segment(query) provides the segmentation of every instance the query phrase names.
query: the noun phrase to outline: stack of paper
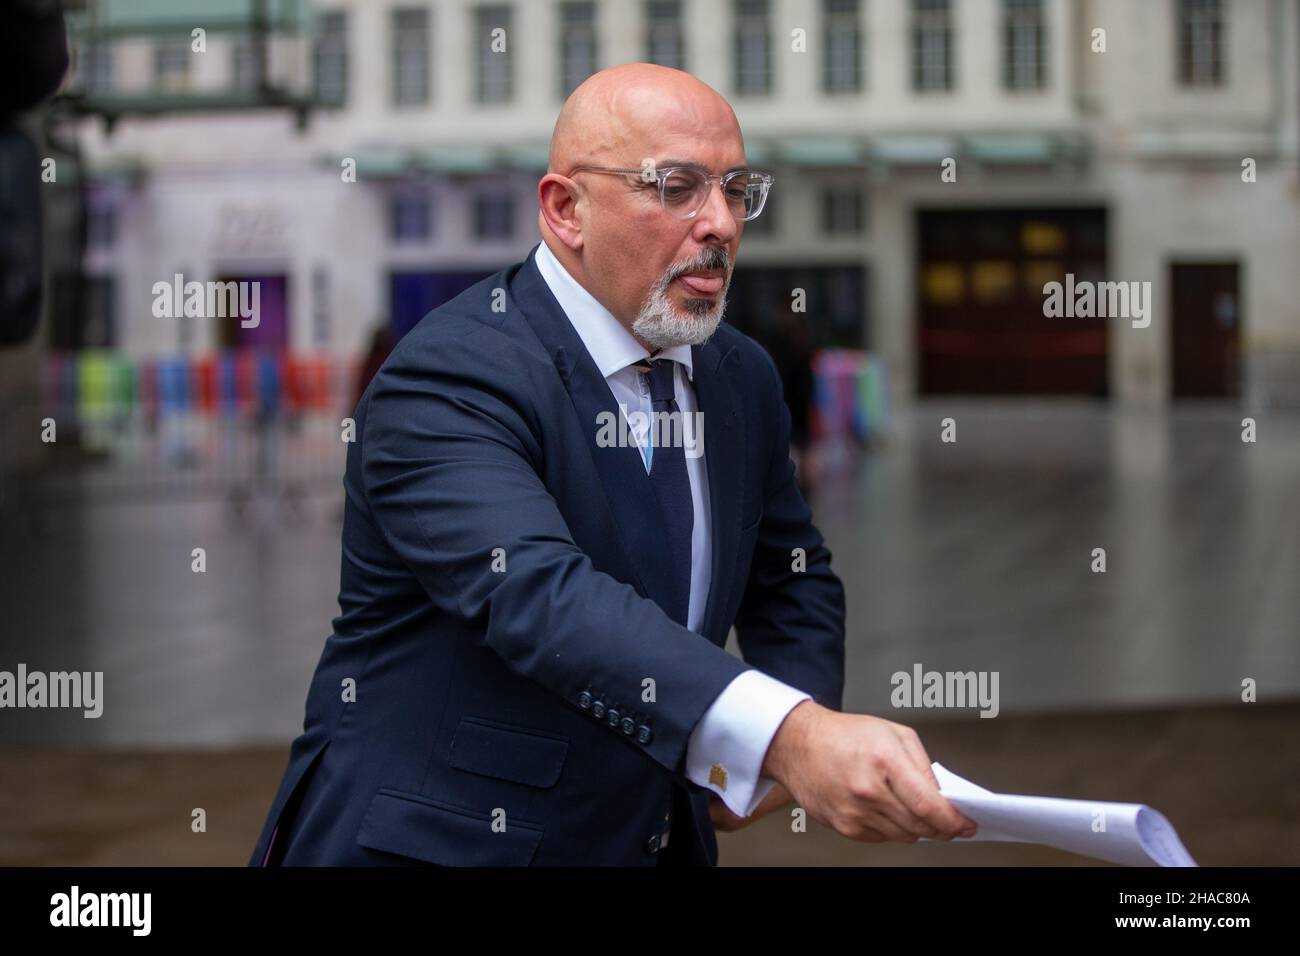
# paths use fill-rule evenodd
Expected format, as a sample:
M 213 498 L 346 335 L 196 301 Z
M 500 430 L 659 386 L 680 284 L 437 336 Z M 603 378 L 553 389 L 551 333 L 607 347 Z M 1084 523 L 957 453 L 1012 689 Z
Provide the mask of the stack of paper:
M 951 842 L 984 841 L 1025 842 L 1042 844 L 1090 857 L 1126 865 L 1197 866 L 1165 816 L 1143 804 L 1115 803 L 993 793 L 952 773 L 935 761 L 932 765 L 942 795 L 978 827 L 975 837 L 955 839 Z

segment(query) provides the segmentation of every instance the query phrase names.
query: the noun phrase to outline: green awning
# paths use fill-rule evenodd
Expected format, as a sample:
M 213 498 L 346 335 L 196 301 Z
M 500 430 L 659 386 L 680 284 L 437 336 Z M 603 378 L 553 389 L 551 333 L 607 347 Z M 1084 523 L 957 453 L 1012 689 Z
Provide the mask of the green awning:
M 102 37 L 188 35 L 198 26 L 210 33 L 248 30 L 253 21 L 257 0 L 98 0 L 87 14 L 71 10 L 67 18 L 75 36 L 90 35 Z M 313 4 L 308 0 L 264 0 L 266 21 L 273 32 L 305 33 L 312 26 Z
M 859 141 L 845 139 L 809 138 L 783 140 L 779 145 L 779 156 L 782 161 L 798 166 L 830 168 L 861 165 L 865 158 L 865 149 Z
M 491 149 L 474 147 L 441 147 L 418 151 L 415 156 L 415 165 L 422 170 L 454 174 L 474 174 L 490 172 L 501 168 L 501 163 L 497 161 Z
M 82 112 L 113 115 L 142 114 L 150 115 L 182 112 L 241 111 L 305 105 L 277 91 L 264 95 L 255 90 L 241 91 L 203 91 L 183 92 L 153 91 L 130 94 L 109 93 L 88 95 L 69 101 L 72 107 Z
M 949 157 L 957 156 L 957 143 L 953 138 L 945 136 L 905 135 L 879 136 L 871 142 L 870 153 L 873 160 L 888 165 L 915 166 L 936 164 Z
M 358 179 L 369 178 L 388 178 L 408 175 L 416 169 L 412 154 L 408 151 L 384 149 L 368 149 L 353 151 L 346 156 L 341 155 L 324 157 L 322 161 L 336 169 L 340 169 L 343 158 L 351 158 L 355 160 Z
M 1055 139 L 1048 134 L 1034 133 L 1008 133 L 1004 134 L 983 134 L 966 137 L 964 143 L 966 154 L 977 161 L 995 164 L 1043 164 L 1051 162 L 1057 154 Z
M 119 156 L 99 159 L 86 163 L 84 173 L 87 180 L 92 184 L 114 188 L 119 187 L 131 187 L 139 183 L 147 173 L 148 165 L 137 156 Z

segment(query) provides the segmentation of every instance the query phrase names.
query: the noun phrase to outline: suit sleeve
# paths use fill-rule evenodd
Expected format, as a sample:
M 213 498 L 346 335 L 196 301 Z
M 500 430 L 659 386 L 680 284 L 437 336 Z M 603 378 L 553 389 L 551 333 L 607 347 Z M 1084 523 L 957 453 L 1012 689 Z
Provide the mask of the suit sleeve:
M 536 362 L 493 328 L 479 326 L 460 336 L 413 331 L 377 375 L 364 400 L 360 454 L 363 489 L 375 524 L 441 612 L 474 622 L 481 639 L 513 671 L 549 689 L 579 709 L 595 694 L 620 716 L 617 724 L 600 719 L 608 730 L 682 778 L 689 735 L 710 704 L 748 664 L 673 621 L 656 603 L 596 568 L 574 541 L 556 502 L 540 478 L 538 466 L 544 454 L 535 396 L 544 390 Z M 646 679 L 654 680 L 654 702 L 643 700 Z
M 843 584 L 831 568 L 831 554 L 813 523 L 811 512 L 800 491 L 789 452 L 791 419 L 777 370 L 767 353 L 756 346 L 770 376 L 763 408 L 776 427 L 764 487 L 762 515 L 746 589 L 736 617 L 737 641 L 746 661 L 769 675 L 812 696 L 818 704 L 836 710 L 843 708 L 845 600 Z

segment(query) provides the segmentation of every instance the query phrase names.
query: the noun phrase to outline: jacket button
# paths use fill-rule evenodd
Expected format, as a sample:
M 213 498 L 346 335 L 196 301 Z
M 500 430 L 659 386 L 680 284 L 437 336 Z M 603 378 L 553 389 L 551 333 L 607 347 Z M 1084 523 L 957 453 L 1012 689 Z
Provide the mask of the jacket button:
M 630 736 L 635 733 L 635 722 L 629 717 L 624 717 L 621 722 L 621 730 L 625 735 Z
M 591 710 L 592 715 L 598 719 L 603 718 L 606 711 L 605 704 L 601 701 L 597 700 L 592 703 Z
M 622 715 L 616 708 L 610 708 L 607 714 L 608 722 L 611 727 L 616 727 L 620 722 Z
M 651 854 L 657 853 L 660 847 L 660 834 L 655 834 L 650 837 L 647 843 L 647 852 Z
M 581 709 L 586 710 L 591 708 L 593 699 L 591 693 L 584 691 L 580 693 L 578 700 L 578 705 Z
M 652 737 L 652 732 L 650 726 L 643 724 L 637 728 L 637 733 L 636 738 L 639 743 L 644 744 L 648 744 Z

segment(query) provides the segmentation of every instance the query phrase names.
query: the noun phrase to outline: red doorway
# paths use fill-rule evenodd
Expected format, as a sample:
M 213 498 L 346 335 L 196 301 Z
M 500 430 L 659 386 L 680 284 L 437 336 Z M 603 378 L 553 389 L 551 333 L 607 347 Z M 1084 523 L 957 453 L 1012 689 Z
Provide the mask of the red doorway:
M 1240 391 L 1239 340 L 1240 317 L 1239 298 L 1239 269 L 1237 263 L 1172 263 L 1170 267 L 1171 307 L 1172 394 L 1174 398 L 1237 397 Z
M 1102 318 L 1048 317 L 1044 315 L 1045 285 L 1073 274 L 1077 280 L 1098 281 L 1107 278 L 1106 210 L 1098 208 L 1003 208 L 999 209 L 920 210 L 917 215 L 917 319 L 919 392 L 923 394 L 1042 395 L 1080 394 L 1101 397 L 1108 395 L 1107 320 Z

